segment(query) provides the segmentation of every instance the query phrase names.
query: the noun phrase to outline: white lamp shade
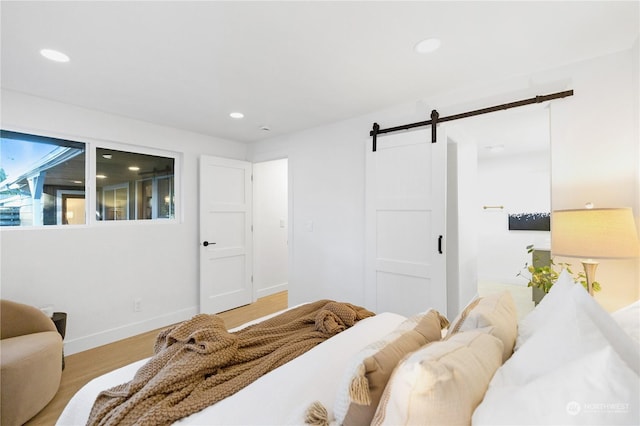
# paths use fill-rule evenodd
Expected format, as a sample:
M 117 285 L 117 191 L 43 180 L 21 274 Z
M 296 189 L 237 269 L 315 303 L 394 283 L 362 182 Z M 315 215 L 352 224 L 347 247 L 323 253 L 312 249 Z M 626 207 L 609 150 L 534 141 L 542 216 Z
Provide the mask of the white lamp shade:
M 551 219 L 551 245 L 553 255 L 587 258 L 628 258 L 638 256 L 639 248 L 638 239 L 631 208 L 611 208 L 609 209 L 593 209 L 563 210 L 553 211 Z

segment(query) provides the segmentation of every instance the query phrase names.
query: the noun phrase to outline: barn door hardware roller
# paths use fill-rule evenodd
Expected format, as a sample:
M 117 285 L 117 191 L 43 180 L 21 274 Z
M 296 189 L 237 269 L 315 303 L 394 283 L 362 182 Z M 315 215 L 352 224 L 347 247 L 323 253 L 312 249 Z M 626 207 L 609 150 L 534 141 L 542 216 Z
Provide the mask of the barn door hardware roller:
M 466 112 L 445 117 L 440 118 L 436 109 L 432 110 L 430 120 L 407 124 L 393 127 L 385 129 L 381 129 L 378 123 L 374 123 L 370 135 L 373 139 L 373 143 L 372 148 L 374 153 L 377 149 L 377 136 L 383 134 L 420 127 L 431 125 L 431 142 L 436 144 L 437 136 L 437 124 L 445 122 L 479 115 L 513 108 L 533 104 L 539 103 L 571 96 L 574 94 L 573 90 L 566 91 L 545 95 L 536 96 L 532 98 Z

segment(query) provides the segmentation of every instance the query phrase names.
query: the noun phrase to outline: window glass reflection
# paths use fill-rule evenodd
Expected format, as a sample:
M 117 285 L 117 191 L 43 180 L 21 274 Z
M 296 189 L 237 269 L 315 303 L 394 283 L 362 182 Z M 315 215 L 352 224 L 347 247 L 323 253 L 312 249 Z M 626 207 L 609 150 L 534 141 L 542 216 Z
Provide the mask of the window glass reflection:
M 169 219 L 175 217 L 174 185 L 174 174 L 175 158 L 158 156 L 101 148 L 96 148 L 96 155 L 96 216 L 97 220 L 111 221 L 116 220 L 140 220 Z
M 24 227 L 50 225 L 73 225 L 86 224 L 85 186 L 85 144 L 80 142 L 1 130 L 0 147 L 0 226 Z

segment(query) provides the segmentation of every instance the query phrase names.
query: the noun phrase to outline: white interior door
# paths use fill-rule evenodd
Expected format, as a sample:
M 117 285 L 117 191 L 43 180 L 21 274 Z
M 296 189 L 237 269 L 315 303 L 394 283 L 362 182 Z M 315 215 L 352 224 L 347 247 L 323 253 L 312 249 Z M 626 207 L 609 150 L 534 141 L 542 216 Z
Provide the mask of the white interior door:
M 201 156 L 200 162 L 200 313 L 216 313 L 251 303 L 253 298 L 251 270 L 252 242 L 252 202 L 251 163 L 243 161 L 207 156 Z
M 366 233 L 367 237 L 366 264 L 366 303 L 378 312 L 391 311 L 409 316 L 432 307 L 444 314 L 447 312 L 446 261 L 444 250 L 446 199 L 446 135 L 439 127 L 437 143 L 431 143 L 431 128 L 429 128 L 377 136 L 377 152 L 372 152 L 371 141 L 367 144 L 366 165 Z

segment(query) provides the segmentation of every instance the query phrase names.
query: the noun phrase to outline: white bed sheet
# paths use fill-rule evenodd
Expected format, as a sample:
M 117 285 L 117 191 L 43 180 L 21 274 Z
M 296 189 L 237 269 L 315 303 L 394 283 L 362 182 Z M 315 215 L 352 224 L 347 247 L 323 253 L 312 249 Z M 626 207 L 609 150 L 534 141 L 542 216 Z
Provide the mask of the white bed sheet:
M 178 421 L 177 425 L 304 425 L 304 414 L 308 406 L 315 401 L 321 402 L 328 410 L 332 407 L 343 375 L 351 357 L 368 344 L 380 339 L 395 329 L 406 317 L 392 313 L 383 313 L 368 318 L 317 346 L 299 357 L 265 375 L 247 387 L 233 395 L 201 411 Z M 131 380 L 137 370 L 148 360 L 144 359 L 94 379 L 82 388 L 68 403 L 56 424 L 60 426 L 72 426 L 85 424 L 94 401 L 100 391 Z M 262 318 L 251 323 L 259 322 L 273 315 Z M 334 416 L 329 412 L 330 420 Z

